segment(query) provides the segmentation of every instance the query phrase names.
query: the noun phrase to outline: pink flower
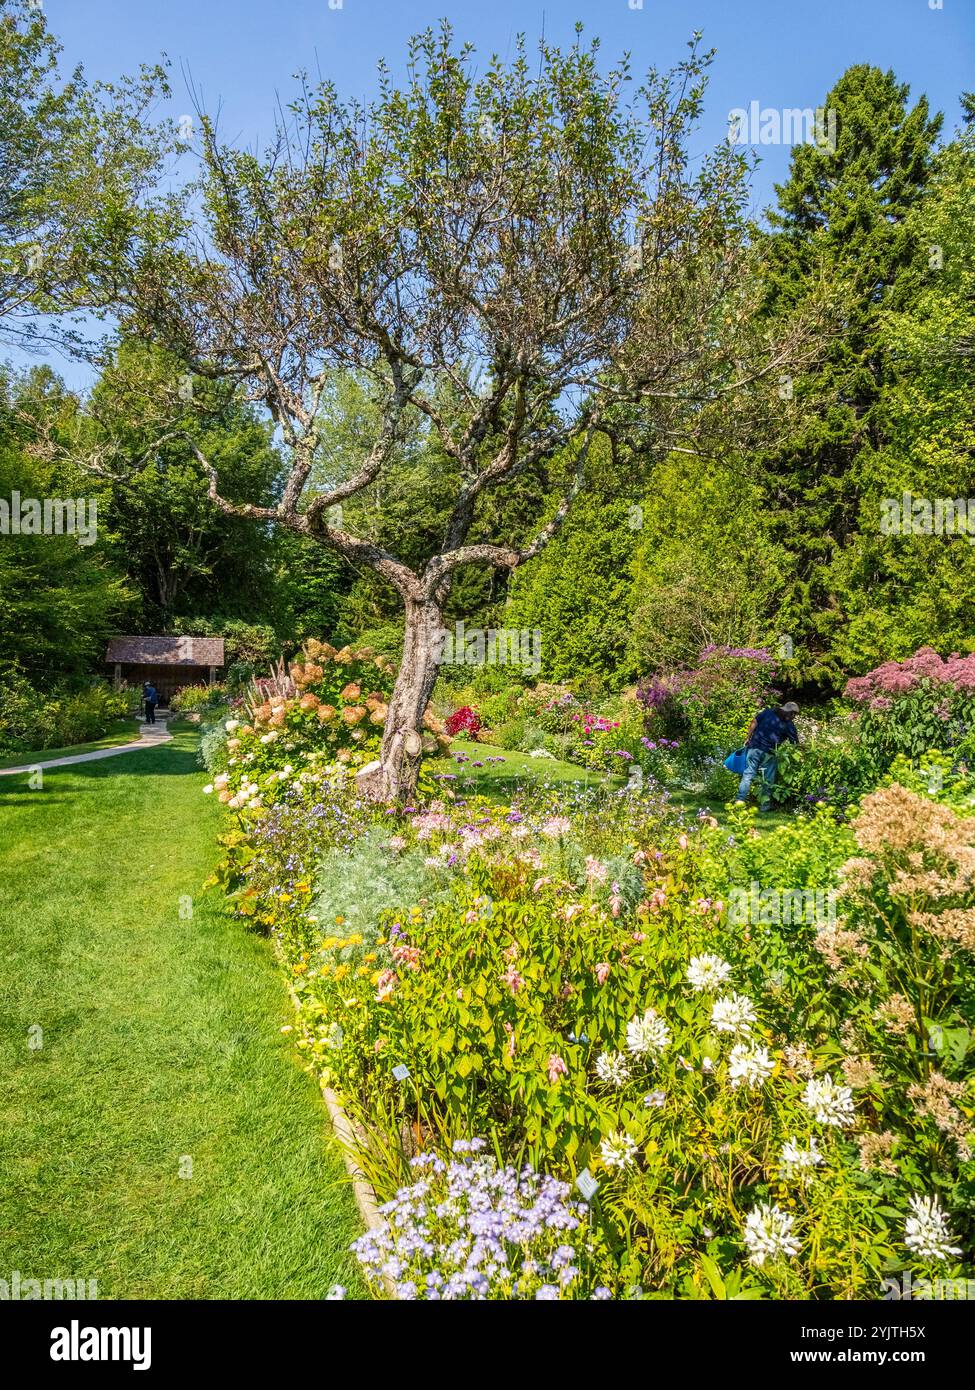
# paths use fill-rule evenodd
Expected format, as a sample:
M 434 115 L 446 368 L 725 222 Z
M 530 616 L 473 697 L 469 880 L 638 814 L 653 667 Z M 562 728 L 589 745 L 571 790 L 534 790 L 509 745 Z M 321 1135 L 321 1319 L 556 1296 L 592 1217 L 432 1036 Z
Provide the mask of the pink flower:
M 604 984 L 611 970 L 611 966 L 609 962 L 599 962 L 595 968 L 595 972 L 597 980 L 600 985 Z
M 514 996 L 524 984 L 523 977 L 511 966 L 501 978 Z
M 554 1085 L 558 1081 L 559 1077 L 568 1073 L 568 1069 L 562 1058 L 556 1054 L 549 1055 L 547 1067 L 547 1071 L 549 1083 Z
M 547 819 L 541 828 L 541 833 L 549 838 L 556 838 L 567 835 L 571 830 L 571 822 L 567 816 L 555 816 Z
M 392 993 L 397 982 L 397 977 L 395 972 L 391 970 L 387 970 L 382 973 L 377 983 L 377 992 L 375 997 L 377 1002 L 382 1002 L 388 998 Z
M 605 882 L 608 872 L 607 867 L 599 860 L 592 856 L 588 856 L 586 860 L 586 873 L 588 878 L 592 881 Z

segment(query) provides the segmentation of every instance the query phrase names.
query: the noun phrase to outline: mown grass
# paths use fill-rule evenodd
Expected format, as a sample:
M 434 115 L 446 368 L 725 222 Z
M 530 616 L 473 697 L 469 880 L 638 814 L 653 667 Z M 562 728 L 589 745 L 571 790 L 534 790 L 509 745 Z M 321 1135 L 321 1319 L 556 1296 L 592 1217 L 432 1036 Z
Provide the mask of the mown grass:
M 81 744 L 23 752 L 3 754 L 0 758 L 0 769 L 22 766 L 90 752 L 137 740 L 139 736 L 139 724 L 135 721 L 116 721 L 108 733 L 101 739 Z
M 463 739 L 455 739 L 451 745 L 450 755 L 430 762 L 429 771 L 455 773 L 456 779 L 451 785 L 460 794 L 477 793 L 492 798 L 506 798 L 517 786 L 535 783 L 575 782 L 586 785 L 622 788 L 626 779 L 616 775 L 595 772 L 576 764 L 554 759 L 533 758 L 529 755 Z M 671 806 L 691 817 L 702 811 L 709 811 L 723 825 L 727 818 L 727 807 L 679 786 L 668 786 L 667 791 Z M 761 834 L 793 821 L 793 813 L 787 810 L 774 810 L 759 814 L 755 825 Z M 457 765 L 453 755 L 459 752 L 465 753 L 470 761 Z M 485 759 L 503 755 L 505 763 L 487 763 Z M 473 767 L 474 761 L 483 763 L 482 767 Z
M 30 791 L 21 775 L 0 780 L 0 833 L 5 873 L 0 925 L 5 965 L 0 993 L 0 1060 L 6 1085 L 0 1128 L 0 1270 L 31 1278 L 95 1278 L 102 1298 L 321 1298 L 335 1282 L 364 1296 L 348 1246 L 361 1227 L 317 1087 L 280 1031 L 292 1019 L 288 996 L 268 944 L 226 913 L 218 895 L 200 892 L 214 857 L 221 811 L 199 792 L 205 778 L 194 761 L 195 733 L 182 730 L 169 745 L 46 773 L 42 791 Z
M 424 765 L 430 772 L 454 774 L 457 780 L 453 783 L 455 790 L 474 790 L 486 796 L 509 796 L 517 785 L 532 782 L 576 782 L 584 785 L 623 786 L 626 779 L 593 771 L 579 765 L 554 758 L 539 758 L 487 744 L 457 738 L 451 745 L 449 755 Z M 470 761 L 458 765 L 455 759 L 457 753 L 464 753 Z M 487 758 L 504 757 L 504 763 L 487 763 Z M 483 763 L 481 767 L 471 766 L 475 762 Z

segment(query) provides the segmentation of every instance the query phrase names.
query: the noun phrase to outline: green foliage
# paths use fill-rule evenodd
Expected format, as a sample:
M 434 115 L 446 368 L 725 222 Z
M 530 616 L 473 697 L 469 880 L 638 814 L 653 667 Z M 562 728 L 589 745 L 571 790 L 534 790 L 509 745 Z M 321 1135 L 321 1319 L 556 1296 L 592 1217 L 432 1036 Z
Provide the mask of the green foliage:
M 571 682 L 584 672 L 616 688 L 637 673 L 628 652 L 632 564 L 637 538 L 632 501 L 615 496 L 604 484 L 582 494 L 576 501 L 562 530 L 532 565 L 514 575 L 508 603 L 500 621 L 507 627 L 541 631 L 542 674 L 547 681 Z
M 720 456 L 704 458 L 681 453 L 671 455 L 655 469 L 651 488 L 640 497 L 632 587 L 624 602 L 631 629 L 629 638 L 630 666 L 638 673 L 688 667 L 705 645 L 759 646 L 781 633 L 775 611 L 786 582 L 789 562 L 786 547 L 772 539 L 772 520 L 764 497 L 762 476 L 753 462 Z
M 53 687 L 92 671 L 102 671 L 106 640 L 132 606 L 132 593 L 119 570 L 107 556 L 99 517 L 95 544 L 82 544 L 80 534 L 5 534 L 0 537 L 0 599 L 4 615 L 0 630 L 0 669 L 22 671 L 37 688 Z M 20 378 L 4 377 L 0 383 L 0 496 L 9 507 L 15 491 L 24 499 L 83 498 L 87 504 L 94 494 L 91 479 L 70 463 L 51 459 L 43 441 L 52 432 L 57 436 L 74 405 L 59 382 L 45 367 Z
M 796 803 L 807 808 L 822 801 L 839 810 L 857 799 L 863 792 L 875 786 L 878 779 L 877 761 L 872 746 L 864 739 L 861 724 L 853 711 L 839 709 L 823 718 L 804 714 L 796 721 L 800 743 L 798 747 L 788 743 L 781 745 L 776 754 L 777 776 L 773 796 L 776 801 Z
M 39 692 L 23 677 L 11 673 L 0 684 L 0 751 L 15 751 L 68 747 L 98 739 L 129 714 L 133 701 L 133 694 L 125 690 L 115 690 L 106 683 L 97 683 L 75 690 Z
M 223 708 L 227 703 L 227 690 L 221 683 L 209 685 L 185 686 L 173 696 L 170 705 L 173 712 L 184 715 L 191 713 L 201 714 Z

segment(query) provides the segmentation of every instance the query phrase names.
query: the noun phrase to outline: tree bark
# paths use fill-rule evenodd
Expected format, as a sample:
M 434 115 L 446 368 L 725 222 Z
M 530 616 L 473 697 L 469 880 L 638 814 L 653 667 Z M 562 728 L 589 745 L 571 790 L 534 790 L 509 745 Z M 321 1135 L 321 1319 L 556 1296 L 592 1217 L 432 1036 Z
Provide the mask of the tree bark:
M 407 597 L 405 605 L 405 631 L 402 661 L 388 706 L 381 749 L 381 771 L 376 784 L 384 799 L 406 800 L 414 794 L 422 755 L 423 717 L 432 694 L 443 652 L 440 634 L 444 625 L 440 605 L 434 599 Z

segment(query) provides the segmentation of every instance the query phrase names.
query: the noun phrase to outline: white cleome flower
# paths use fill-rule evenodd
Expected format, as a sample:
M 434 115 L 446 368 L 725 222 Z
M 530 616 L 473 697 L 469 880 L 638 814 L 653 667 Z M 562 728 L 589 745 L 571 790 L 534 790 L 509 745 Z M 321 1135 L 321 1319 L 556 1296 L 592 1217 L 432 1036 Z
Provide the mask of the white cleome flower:
M 774 1063 L 767 1049 L 762 1047 L 749 1048 L 746 1044 L 738 1044 L 733 1047 L 729 1057 L 729 1078 L 731 1086 L 736 1089 L 742 1085 L 750 1087 L 759 1087 L 766 1081 L 773 1071 Z
M 645 1108 L 662 1108 L 666 1101 L 666 1093 L 660 1089 L 649 1092 L 643 1097 L 643 1103 Z
M 851 1087 L 837 1086 L 833 1081 L 831 1075 L 819 1079 L 813 1078 L 808 1081 L 803 1096 L 804 1103 L 812 1112 L 818 1122 L 840 1128 L 849 1126 L 854 1121 L 854 1105 Z
M 667 1023 L 652 1008 L 648 1008 L 642 1017 L 636 1016 L 627 1024 L 626 1035 L 626 1045 L 629 1052 L 635 1056 L 644 1056 L 652 1052 L 661 1053 L 670 1043 L 670 1033 Z
M 744 1233 L 744 1240 L 749 1252 L 750 1263 L 759 1268 L 767 1261 L 782 1257 L 789 1258 L 798 1254 L 800 1247 L 799 1239 L 791 1234 L 794 1221 L 793 1217 L 782 1211 L 777 1204 L 766 1203 L 753 1208 L 746 1218 Z
M 628 1080 L 630 1076 L 630 1070 L 625 1055 L 621 1052 L 602 1052 L 597 1059 L 595 1067 L 596 1073 L 601 1081 L 618 1088 L 623 1086 Z
M 907 1217 L 904 1244 L 923 1258 L 941 1260 L 962 1253 L 961 1248 L 950 1243 L 955 1237 L 948 1226 L 946 1217 L 939 1204 L 937 1197 L 914 1195 L 909 1202 L 913 1215 Z
M 637 1145 L 624 1131 L 618 1131 L 607 1136 L 602 1142 L 600 1148 L 600 1154 L 603 1162 L 607 1168 L 627 1168 L 632 1164 L 637 1152 Z
M 687 979 L 692 988 L 698 992 L 713 991 L 727 979 L 731 972 L 731 965 L 717 955 L 705 953 L 691 958 L 687 974 Z
M 737 1035 L 750 1033 L 752 1026 L 756 1021 L 754 1005 L 747 997 L 736 993 L 715 1000 L 712 1010 L 711 1021 L 713 1027 L 720 1032 L 726 1032 Z
M 811 1175 L 811 1170 L 823 1163 L 823 1156 L 817 1146 L 817 1140 L 813 1135 L 810 1139 L 808 1149 L 800 1148 L 795 1138 L 791 1138 L 784 1144 L 780 1157 L 780 1171 L 783 1179 L 797 1179 L 801 1182 L 806 1182 Z

